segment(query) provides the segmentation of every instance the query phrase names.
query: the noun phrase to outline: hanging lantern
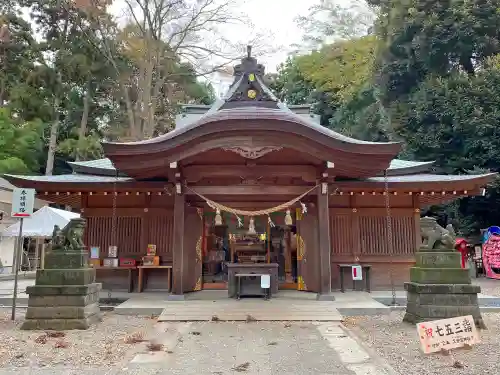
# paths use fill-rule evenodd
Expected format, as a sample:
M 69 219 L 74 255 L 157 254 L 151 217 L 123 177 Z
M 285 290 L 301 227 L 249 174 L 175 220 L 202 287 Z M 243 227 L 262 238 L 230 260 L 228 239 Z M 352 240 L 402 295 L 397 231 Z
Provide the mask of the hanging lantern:
M 215 220 L 215 224 L 216 226 L 220 226 L 224 225 L 222 223 L 222 219 L 221 214 L 219 209 L 217 207 L 216 211 Z
M 251 217 L 249 223 L 249 228 L 248 233 L 249 235 L 253 235 L 257 234 L 256 231 L 255 227 L 255 223 L 253 217 Z
M 287 209 L 284 221 L 285 221 L 285 225 L 290 226 L 294 225 L 293 224 L 293 220 L 291 216 L 291 213 L 289 209 Z

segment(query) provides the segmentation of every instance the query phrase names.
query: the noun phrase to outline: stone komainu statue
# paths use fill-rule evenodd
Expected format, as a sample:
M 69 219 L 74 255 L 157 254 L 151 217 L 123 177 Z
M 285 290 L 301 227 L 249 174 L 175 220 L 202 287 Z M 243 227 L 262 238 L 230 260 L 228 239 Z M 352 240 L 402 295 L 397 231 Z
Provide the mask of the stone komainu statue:
M 422 247 L 431 250 L 453 250 L 455 246 L 456 234 L 451 224 L 449 224 L 444 228 L 440 226 L 437 222 L 435 218 L 428 217 L 424 217 L 420 219 L 421 234 L 422 240 Z
M 54 230 L 52 236 L 52 243 L 51 250 L 54 251 L 60 250 L 65 251 L 79 251 L 84 249 L 83 237 L 86 220 L 82 218 L 77 218 L 75 219 L 71 219 L 64 229 L 61 230 L 59 226 L 55 225 Z

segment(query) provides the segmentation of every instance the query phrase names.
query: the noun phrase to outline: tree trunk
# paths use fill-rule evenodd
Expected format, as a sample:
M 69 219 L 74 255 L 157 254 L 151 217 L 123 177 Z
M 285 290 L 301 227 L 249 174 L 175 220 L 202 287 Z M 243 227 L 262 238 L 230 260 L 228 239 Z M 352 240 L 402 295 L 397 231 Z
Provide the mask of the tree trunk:
M 84 96 L 83 101 L 83 111 L 79 129 L 78 144 L 76 155 L 76 160 L 78 161 L 82 159 L 82 148 L 84 143 L 84 139 L 86 135 L 87 127 L 89 112 L 90 105 L 91 91 L 90 82 L 87 82 L 87 89 Z
M 460 63 L 468 75 L 472 77 L 475 76 L 475 71 L 474 66 L 472 62 L 472 60 L 470 56 L 462 56 L 460 59 Z
M 55 112 L 53 121 L 51 126 L 49 144 L 48 151 L 46 168 L 45 175 L 52 175 L 54 166 L 54 161 L 57 144 L 57 139 L 59 123 L 59 111 L 60 99 L 56 96 L 54 103 L 54 112 Z

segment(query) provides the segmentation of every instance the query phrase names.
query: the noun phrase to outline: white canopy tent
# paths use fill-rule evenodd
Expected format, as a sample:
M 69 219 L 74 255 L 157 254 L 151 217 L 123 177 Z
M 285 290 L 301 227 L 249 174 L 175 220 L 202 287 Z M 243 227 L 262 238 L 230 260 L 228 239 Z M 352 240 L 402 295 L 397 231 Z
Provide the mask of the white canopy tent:
M 71 219 L 80 218 L 79 214 L 46 206 L 33 213 L 33 214 L 30 218 L 24 219 L 22 236 L 25 237 L 29 237 L 48 238 L 52 237 L 53 230 L 55 225 L 59 226 L 62 229 L 68 224 Z M 3 230 L 2 236 L 7 237 L 13 237 L 18 236 L 20 223 L 18 222 Z
M 39 250 L 41 246 L 41 265 L 43 268 L 44 248 L 44 239 L 51 238 L 55 225 L 59 226 L 62 230 L 73 218 L 80 218 L 79 214 L 46 206 L 33 213 L 33 215 L 29 218 L 24 219 L 22 236 L 37 240 L 36 245 L 34 268 L 36 269 L 40 252 Z M 9 263 L 12 261 L 12 267 L 14 264 L 14 255 L 16 238 L 19 234 L 20 221 L 6 228 L 1 234 L 0 245 L 0 258 L 4 267 L 9 267 Z

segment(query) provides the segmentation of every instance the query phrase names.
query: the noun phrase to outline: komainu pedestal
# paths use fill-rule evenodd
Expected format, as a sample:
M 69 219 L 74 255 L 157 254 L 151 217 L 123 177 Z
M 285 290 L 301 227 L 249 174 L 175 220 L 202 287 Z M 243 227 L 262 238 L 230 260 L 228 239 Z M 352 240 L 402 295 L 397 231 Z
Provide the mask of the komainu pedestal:
M 45 269 L 37 270 L 35 285 L 28 287 L 26 292 L 29 296 L 28 305 L 26 316 L 21 328 L 27 330 L 54 330 L 87 329 L 93 323 L 101 320 L 99 305 L 99 293 L 102 285 L 95 282 L 95 274 L 96 270 L 88 267 L 88 255 L 82 241 L 83 230 L 85 225 L 85 219 L 72 219 L 68 225 L 62 231 L 56 226 L 54 230 L 51 250 L 45 255 Z
M 486 328 L 479 309 L 477 296 L 480 291 L 480 286 L 472 285 L 469 270 L 461 268 L 461 254 L 455 250 L 455 232 L 450 224 L 446 229 L 438 225 L 435 219 L 424 216 L 421 220 L 422 247 L 416 252 L 416 265 L 410 269 L 410 282 L 405 283 L 405 289 L 407 293 L 407 304 L 406 313 L 403 320 L 412 323 L 469 315 L 473 315 L 475 323 L 478 328 Z

